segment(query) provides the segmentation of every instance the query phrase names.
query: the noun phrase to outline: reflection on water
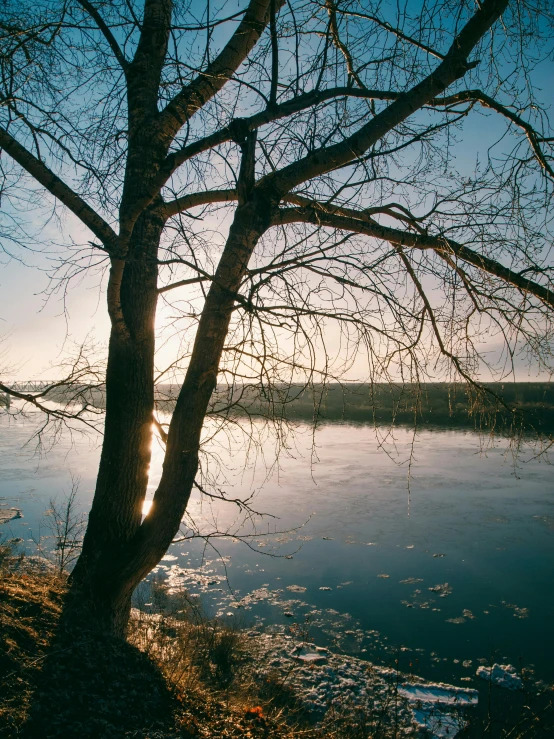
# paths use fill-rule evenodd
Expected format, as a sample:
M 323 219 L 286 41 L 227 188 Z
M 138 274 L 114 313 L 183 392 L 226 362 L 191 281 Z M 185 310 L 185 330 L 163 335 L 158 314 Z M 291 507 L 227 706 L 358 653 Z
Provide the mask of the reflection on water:
M 399 659 L 401 665 L 430 678 L 474 684 L 477 666 L 490 660 L 531 667 L 539 678 L 554 680 L 552 640 L 549 627 L 554 617 L 554 481 L 551 468 L 542 460 L 522 458 L 515 469 L 503 443 L 481 451 L 477 435 L 454 431 L 424 431 L 416 437 L 402 429 L 382 444 L 371 427 L 334 425 L 319 429 L 314 440 L 308 427 L 299 427 L 295 443 L 274 468 L 275 440 L 268 436 L 255 465 L 238 445 L 228 448 L 211 443 L 207 469 L 225 474 L 224 491 L 231 497 L 245 497 L 255 490 L 254 509 L 273 513 L 278 519 L 255 519 L 255 528 L 244 526 L 235 506 L 193 497 L 188 511 L 203 533 L 224 532 L 232 536 L 212 540 L 212 545 L 196 538 L 173 545 L 158 569 L 174 587 L 185 585 L 210 614 L 237 617 L 243 624 L 280 624 L 301 637 L 307 633 L 319 643 L 372 658 Z M 22 508 L 24 518 L 2 525 L 3 532 L 29 540 L 41 535 L 41 514 L 48 506 L 48 499 L 69 487 L 69 470 L 81 476 L 81 504 L 90 505 L 99 450 L 95 441 L 63 439 L 43 461 L 20 447 L 29 434 L 29 427 L 0 428 L 0 495 L 6 505 Z M 161 451 L 155 442 L 148 501 L 152 496 L 161 471 Z

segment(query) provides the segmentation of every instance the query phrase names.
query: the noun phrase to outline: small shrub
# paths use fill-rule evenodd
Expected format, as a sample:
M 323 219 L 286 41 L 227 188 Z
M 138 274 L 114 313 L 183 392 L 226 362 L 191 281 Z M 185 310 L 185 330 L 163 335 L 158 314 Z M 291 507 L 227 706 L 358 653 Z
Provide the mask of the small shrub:
M 60 574 L 69 570 L 80 554 L 86 522 L 84 514 L 78 510 L 77 503 L 79 488 L 80 478 L 71 475 L 71 489 L 60 504 L 56 499 L 50 499 L 50 509 L 46 511 L 47 525 L 55 539 L 55 546 L 53 552 L 56 566 Z

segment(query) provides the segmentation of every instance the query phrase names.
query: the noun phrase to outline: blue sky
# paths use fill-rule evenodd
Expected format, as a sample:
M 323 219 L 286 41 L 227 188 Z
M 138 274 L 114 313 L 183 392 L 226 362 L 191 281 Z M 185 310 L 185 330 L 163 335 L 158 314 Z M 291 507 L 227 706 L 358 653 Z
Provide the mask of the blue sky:
M 4 355 L 3 364 L 7 366 L 8 374 L 22 378 L 38 376 L 49 377 L 56 370 L 50 369 L 72 342 L 80 343 L 88 336 L 101 344 L 108 343 L 109 323 L 105 307 L 104 284 L 97 274 L 83 277 L 79 284 L 75 284 L 64 297 L 54 294 L 47 301 L 45 293 L 49 285 L 48 275 L 45 271 L 50 265 L 49 260 L 39 251 L 20 252 L 26 264 L 7 256 L 0 256 L 0 333 Z M 477 157 L 483 159 L 489 144 L 496 140 L 505 125 L 494 112 L 475 112 L 464 122 L 463 142 L 455 146 L 456 163 L 461 172 L 472 173 Z M 65 213 L 61 227 L 51 222 L 38 237 L 45 247 L 50 239 L 60 245 L 70 242 L 84 243 L 91 237 L 75 217 Z M 552 99 L 551 80 L 554 76 L 553 63 L 546 63 L 534 72 L 534 81 L 537 89 L 542 88 L 540 96 L 547 105 Z M 525 380 L 539 377 L 535 369 L 524 366 L 518 368 L 517 379 Z M 29 214 L 30 222 L 37 228 L 41 227 L 41 214 Z M 169 360 L 174 346 L 165 346 L 164 352 Z M 363 366 L 354 370 L 357 380 L 363 373 Z M 226 5 L 233 13 L 236 3 Z

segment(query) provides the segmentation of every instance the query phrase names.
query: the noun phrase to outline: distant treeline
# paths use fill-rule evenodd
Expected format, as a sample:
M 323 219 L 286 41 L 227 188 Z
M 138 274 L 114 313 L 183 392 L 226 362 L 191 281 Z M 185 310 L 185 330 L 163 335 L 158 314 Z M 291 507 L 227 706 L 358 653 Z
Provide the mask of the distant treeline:
M 232 391 L 228 388 L 219 389 L 214 406 L 214 412 L 230 412 L 236 415 L 278 416 L 291 420 L 388 424 L 496 429 L 503 432 L 511 432 L 517 429 L 545 433 L 554 433 L 554 383 L 488 383 L 480 391 L 464 383 L 388 384 L 342 384 L 334 383 L 323 386 L 279 386 L 266 390 L 258 387 L 236 388 Z M 167 387 L 158 389 L 168 397 L 176 397 L 177 388 Z M 162 401 L 160 405 L 169 406 Z
M 223 415 L 281 418 L 293 421 L 346 422 L 470 428 L 495 429 L 503 433 L 511 433 L 515 430 L 554 434 L 554 383 L 524 383 L 487 383 L 479 390 L 465 383 L 385 384 L 373 384 L 335 383 L 305 387 L 298 385 L 275 385 L 268 389 L 261 386 L 219 386 L 213 397 L 210 414 Z M 73 397 L 75 403 L 87 403 L 97 408 L 103 408 L 105 403 L 103 388 L 59 388 L 49 396 L 52 400 L 66 401 Z M 176 385 L 158 385 L 156 389 L 156 405 L 158 410 L 172 412 L 180 387 Z

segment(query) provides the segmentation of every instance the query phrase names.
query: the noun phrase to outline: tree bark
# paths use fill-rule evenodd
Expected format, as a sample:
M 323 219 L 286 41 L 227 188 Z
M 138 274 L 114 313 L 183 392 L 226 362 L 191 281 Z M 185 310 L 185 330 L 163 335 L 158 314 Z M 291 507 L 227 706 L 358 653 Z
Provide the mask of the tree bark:
M 138 218 L 133 231 L 126 260 L 113 260 L 108 291 L 108 307 L 112 322 L 106 378 L 106 411 L 104 437 L 95 493 L 81 555 L 70 579 L 73 605 L 79 601 L 99 624 L 111 631 L 121 632 L 128 617 L 130 606 L 130 594 L 114 599 L 104 586 L 114 563 L 118 561 L 141 525 L 142 506 L 146 493 L 151 452 L 152 420 L 154 405 L 154 360 L 155 338 L 154 327 L 157 297 L 157 252 L 165 220 L 156 208 L 151 208 Z

